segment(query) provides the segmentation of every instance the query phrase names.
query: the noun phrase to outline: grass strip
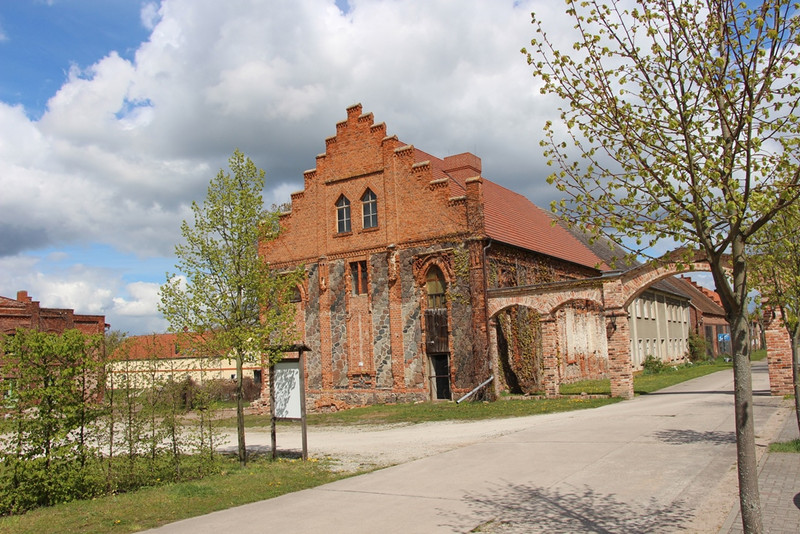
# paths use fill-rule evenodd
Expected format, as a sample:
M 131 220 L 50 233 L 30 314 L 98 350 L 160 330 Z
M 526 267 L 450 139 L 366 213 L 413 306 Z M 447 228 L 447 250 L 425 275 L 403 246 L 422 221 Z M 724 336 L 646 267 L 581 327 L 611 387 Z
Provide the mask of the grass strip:
M 236 459 L 231 459 L 230 469 L 196 481 L 146 488 L 134 492 L 37 509 L 24 515 L 0 518 L 0 532 L 19 534 L 39 534 L 49 532 L 102 534 L 130 533 L 157 527 L 175 521 L 274 497 L 331 482 L 350 475 L 330 471 L 323 462 L 281 459 L 276 461 L 257 459 L 250 462 L 246 468 L 240 468 Z
M 348 426 L 417 423 L 454 420 L 476 420 L 511 417 L 516 417 L 594 408 L 617 402 L 621 399 L 598 398 L 561 398 L 557 399 L 514 399 L 497 402 L 466 402 L 459 404 L 452 402 L 424 402 L 409 404 L 395 404 L 375 405 L 349 409 L 331 413 L 316 413 L 307 415 L 307 424 L 323 426 Z M 246 420 L 246 427 L 266 427 L 270 425 L 270 415 L 247 415 Z M 221 421 L 221 426 L 235 427 L 235 418 Z
M 732 368 L 732 362 L 726 362 L 722 357 L 710 362 L 704 362 L 688 365 L 683 364 L 673 367 L 667 366 L 662 372 L 655 374 L 646 374 L 639 372 L 634 375 L 634 394 L 647 394 L 695 378 L 726 369 Z M 564 395 L 591 394 L 610 395 L 610 383 L 609 379 L 583 381 L 561 385 L 560 392 Z M 751 359 L 756 360 L 763 359 L 767 351 L 756 351 Z
M 800 453 L 800 439 L 796 439 L 786 442 L 777 442 L 769 444 L 769 452 L 799 453 Z

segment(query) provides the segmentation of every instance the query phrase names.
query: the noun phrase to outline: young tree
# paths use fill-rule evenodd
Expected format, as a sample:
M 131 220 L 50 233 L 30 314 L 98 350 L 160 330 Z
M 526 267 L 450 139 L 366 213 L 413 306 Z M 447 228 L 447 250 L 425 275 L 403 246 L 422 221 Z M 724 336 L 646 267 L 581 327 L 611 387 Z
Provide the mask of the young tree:
M 299 280 L 299 273 L 274 273 L 258 255 L 259 240 L 275 239 L 279 229 L 277 213 L 264 211 L 263 205 L 264 171 L 258 168 L 237 149 L 228 161 L 232 175 L 221 170 L 209 185 L 206 198 L 201 206 L 193 201 L 194 225 L 183 222 L 181 229 L 185 242 L 176 246 L 177 268 L 184 275 L 168 274 L 166 284 L 161 287 L 161 301 L 159 309 L 169 321 L 173 332 L 189 332 L 199 354 L 234 359 L 237 367 L 236 380 L 238 457 L 242 465 L 246 465 L 243 395 L 243 365 L 245 361 L 261 362 L 264 357 L 271 363 L 280 358 L 280 347 L 294 342 L 294 310 L 288 302 L 289 288 Z
M 69 330 L 59 334 L 18 328 L 13 336 L 0 336 L 0 354 L 2 358 L 2 376 L 9 379 L 12 386 L 7 399 L 5 417 L 8 431 L 0 439 L 0 455 L 4 468 L 0 474 L 0 484 L 5 490 L 1 499 L 2 513 L 17 512 L 41 505 L 47 505 L 96 494 L 87 463 L 96 458 L 98 452 L 90 433 L 91 426 L 100 415 L 101 384 L 99 380 L 102 364 L 102 336 L 85 334 L 77 330 Z
M 752 416 L 752 395 L 746 307 L 748 262 L 745 247 L 755 234 L 780 211 L 794 202 L 799 195 L 798 136 L 800 121 L 797 116 L 798 21 L 792 0 L 767 0 L 747 3 L 730 0 L 640 0 L 634 2 L 587 0 L 567 0 L 567 13 L 578 35 L 571 50 L 561 51 L 543 29 L 555 21 L 532 17 L 537 35 L 524 51 L 543 92 L 565 100 L 558 125 L 548 121 L 542 146 L 550 163 L 560 169 L 548 179 L 567 197 L 552 207 L 564 218 L 628 245 L 632 253 L 640 253 L 665 238 L 692 248 L 706 257 L 732 329 L 737 456 L 742 520 L 746 532 L 762 532 Z
M 782 321 L 789 335 L 792 353 L 792 363 L 795 411 L 798 426 L 800 430 L 800 242 L 798 242 L 798 228 L 800 228 L 800 204 L 796 203 L 789 209 L 782 211 L 764 228 L 753 248 L 753 262 L 755 269 L 756 286 L 767 305 L 780 309 Z

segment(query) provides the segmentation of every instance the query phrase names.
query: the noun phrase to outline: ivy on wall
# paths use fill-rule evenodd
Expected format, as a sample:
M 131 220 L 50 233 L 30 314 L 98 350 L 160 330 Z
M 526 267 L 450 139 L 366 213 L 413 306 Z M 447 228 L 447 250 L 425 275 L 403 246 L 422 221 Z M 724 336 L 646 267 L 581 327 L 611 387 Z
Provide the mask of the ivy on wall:
M 498 348 L 501 371 L 507 387 L 511 393 L 520 393 L 531 394 L 539 392 L 542 388 L 543 358 L 540 318 L 539 314 L 534 310 L 526 307 L 514 306 L 503 311 L 497 316 L 498 334 Z

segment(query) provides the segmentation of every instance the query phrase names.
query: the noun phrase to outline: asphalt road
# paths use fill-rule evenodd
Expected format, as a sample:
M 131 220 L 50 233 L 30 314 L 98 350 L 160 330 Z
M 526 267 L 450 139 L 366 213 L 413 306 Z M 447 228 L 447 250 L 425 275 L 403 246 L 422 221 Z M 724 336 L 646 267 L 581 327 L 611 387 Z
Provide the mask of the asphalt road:
M 527 428 L 375 472 L 273 499 L 174 523 L 151 532 L 179 534 L 264 533 L 407 533 L 468 532 L 508 533 L 555 532 L 717 532 L 737 502 L 732 372 L 724 371 L 604 408 L 526 418 Z M 755 423 L 759 455 L 773 438 L 790 410 L 785 400 L 769 396 L 766 363 L 756 363 L 753 374 Z

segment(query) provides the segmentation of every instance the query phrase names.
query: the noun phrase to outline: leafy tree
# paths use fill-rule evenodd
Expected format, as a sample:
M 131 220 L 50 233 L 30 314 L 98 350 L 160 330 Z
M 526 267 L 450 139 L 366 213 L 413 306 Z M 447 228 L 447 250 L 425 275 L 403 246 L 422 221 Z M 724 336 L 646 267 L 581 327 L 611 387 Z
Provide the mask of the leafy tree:
M 756 284 L 766 304 L 780 310 L 783 323 L 788 332 L 791 344 L 795 411 L 798 426 L 800 430 L 800 244 L 797 233 L 800 226 L 800 204 L 794 204 L 790 209 L 782 211 L 764 228 L 753 248 Z
M 281 357 L 280 348 L 294 341 L 294 310 L 288 300 L 289 288 L 299 281 L 299 272 L 275 273 L 258 256 L 259 241 L 275 239 L 279 229 L 277 213 L 264 211 L 261 191 L 264 186 L 264 171 L 258 168 L 237 149 L 228 161 L 232 174 L 221 171 L 210 182 L 203 205 L 193 202 L 194 224 L 183 222 L 181 229 L 185 242 L 176 246 L 177 268 L 184 276 L 169 273 L 167 283 L 161 287 L 160 310 L 169 321 L 173 332 L 189 332 L 199 354 L 235 359 L 237 368 L 236 383 L 238 454 L 240 464 L 246 464 L 246 454 L 243 405 L 243 365 L 245 361 L 272 363 Z
M 554 21 L 533 17 L 536 36 L 523 51 L 543 92 L 564 100 L 558 124 L 547 122 L 542 144 L 549 162 L 559 170 L 548 179 L 567 197 L 553 207 L 562 217 L 627 245 L 632 253 L 640 253 L 666 238 L 691 247 L 707 259 L 732 330 L 738 472 L 742 518 L 745 532 L 762 532 L 752 416 L 752 395 L 746 307 L 748 262 L 746 247 L 758 230 L 799 196 L 797 88 L 795 77 L 798 64 L 798 21 L 792 0 L 767 0 L 747 3 L 730 0 L 638 0 L 634 3 L 615 0 L 567 0 L 567 12 L 577 35 L 571 50 L 561 51 L 544 29 Z
M 84 468 L 90 460 L 97 457 L 98 452 L 90 434 L 93 422 L 100 417 L 102 350 L 102 337 L 86 335 L 75 329 L 56 334 L 18 328 L 14 335 L 0 337 L 0 354 L 2 358 L 2 377 L 10 382 L 4 407 L 7 431 L 0 439 L 0 459 L 4 466 L 0 480 L 0 513 L 19 512 L 40 505 L 48 505 L 94 494 L 91 470 Z

